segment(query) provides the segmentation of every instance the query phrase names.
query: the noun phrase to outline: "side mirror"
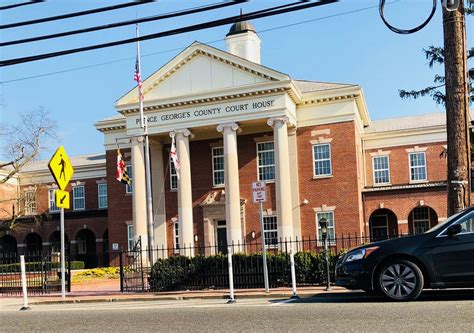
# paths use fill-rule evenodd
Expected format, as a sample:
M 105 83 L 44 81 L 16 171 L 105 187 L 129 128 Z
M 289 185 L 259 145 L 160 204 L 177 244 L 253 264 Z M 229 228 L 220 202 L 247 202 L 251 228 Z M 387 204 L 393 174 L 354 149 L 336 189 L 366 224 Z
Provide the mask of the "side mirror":
M 462 229 L 462 226 L 459 224 L 456 224 L 449 226 L 447 230 L 448 237 L 454 236 L 455 235 L 461 233 Z

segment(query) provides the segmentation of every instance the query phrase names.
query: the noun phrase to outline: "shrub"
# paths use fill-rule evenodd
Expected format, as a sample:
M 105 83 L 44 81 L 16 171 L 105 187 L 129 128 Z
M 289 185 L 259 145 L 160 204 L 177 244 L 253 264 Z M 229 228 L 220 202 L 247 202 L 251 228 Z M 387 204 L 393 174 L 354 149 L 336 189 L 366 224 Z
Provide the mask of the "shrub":
M 228 288 L 228 262 L 227 255 L 219 254 L 212 256 L 196 256 L 191 258 L 183 256 L 173 256 L 166 259 L 158 259 L 151 270 L 149 282 L 152 291 L 177 290 L 211 288 Z M 248 254 L 240 253 L 233 255 L 234 284 L 236 288 L 252 288 L 263 285 L 263 261 L 261 253 Z M 306 252 L 298 252 L 295 256 L 295 265 L 297 284 L 312 285 L 322 284 L 326 279 L 326 265 L 324 255 L 320 253 Z M 288 286 L 291 282 L 289 254 L 282 252 L 271 253 L 267 254 L 270 287 Z M 339 256 L 334 253 L 329 253 L 330 271 L 332 279 L 336 260 Z
M 61 266 L 60 263 L 54 262 L 25 262 L 25 268 L 27 272 L 41 271 L 42 270 L 60 269 Z M 20 263 L 15 263 L 11 264 L 0 264 L 0 273 L 12 273 L 21 271 Z M 84 261 L 71 261 L 71 270 L 84 269 Z M 66 269 L 68 267 L 66 262 Z

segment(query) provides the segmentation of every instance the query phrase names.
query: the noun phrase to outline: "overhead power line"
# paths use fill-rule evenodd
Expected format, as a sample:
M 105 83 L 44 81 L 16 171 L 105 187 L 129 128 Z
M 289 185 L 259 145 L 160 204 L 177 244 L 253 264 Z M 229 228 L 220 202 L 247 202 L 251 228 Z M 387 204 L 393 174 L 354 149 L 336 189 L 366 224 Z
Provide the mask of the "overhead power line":
M 118 59 L 110 61 L 84 66 L 66 69 L 58 71 L 23 77 L 0 82 L 0 84 L 4 84 L 28 80 L 37 78 L 50 76 L 98 67 L 104 66 L 116 63 L 128 61 L 137 59 L 134 57 L 128 57 L 126 58 Z M 258 31 L 259 34 L 282 29 L 290 27 L 309 23 L 323 20 L 346 15 L 373 9 L 379 7 L 379 5 L 372 6 L 364 7 L 358 9 L 320 17 L 308 20 L 273 27 Z M 171 52 L 181 51 L 189 45 L 186 46 L 155 52 L 140 55 L 143 58 Z M 203 44 L 212 44 L 224 41 L 224 39 L 217 39 L 219 40 L 208 41 Z M 402 0 L 395 0 L 386 4 L 389 5 L 400 2 Z
M 287 13 L 338 2 L 340 0 L 320 0 L 317 2 L 298 2 L 286 5 L 273 7 L 245 14 L 207 22 L 166 31 L 112 42 L 87 46 L 78 48 L 54 52 L 31 56 L 5 60 L 0 62 L 0 67 L 41 60 L 71 54 L 126 44 L 169 36 L 180 34 L 193 31 L 206 29 L 238 22 L 245 20 L 255 19 Z
M 8 5 L 2 6 L 0 7 L 0 11 L 2 10 L 6 10 L 15 8 L 23 6 L 35 4 L 40 2 L 44 2 L 46 0 L 30 0 L 32 1 L 19 3 Z
M 215 4 L 194 7 L 189 9 L 162 14 L 133 20 L 130 20 L 114 23 L 98 26 L 80 29 L 58 33 L 34 37 L 18 40 L 9 41 L 0 43 L 0 46 L 7 46 L 37 41 L 62 37 L 73 35 L 120 27 L 129 25 L 142 23 L 160 20 L 193 14 L 206 11 L 212 10 L 243 3 L 248 2 L 248 0 L 233 0 L 231 1 L 226 1 Z
M 42 18 L 1 25 L 0 24 L 0 29 L 5 29 L 23 26 L 36 24 L 65 19 L 75 17 L 93 14 L 103 12 L 115 10 L 123 8 L 145 4 L 150 3 L 155 1 L 153 0 L 136 0 L 136 1 L 115 5 L 103 7 L 96 8 L 88 10 L 77 12 Z

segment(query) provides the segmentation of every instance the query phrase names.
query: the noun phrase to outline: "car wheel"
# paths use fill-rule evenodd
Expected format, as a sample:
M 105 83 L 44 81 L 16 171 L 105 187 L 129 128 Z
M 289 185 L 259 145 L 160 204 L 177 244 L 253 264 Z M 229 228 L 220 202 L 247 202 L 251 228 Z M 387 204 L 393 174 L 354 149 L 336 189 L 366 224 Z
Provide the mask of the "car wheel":
M 418 266 L 412 262 L 407 260 L 392 260 L 383 266 L 378 276 L 378 288 L 385 296 L 392 300 L 399 301 L 407 301 L 415 299 L 419 296 L 422 290 L 424 282 L 422 273 Z

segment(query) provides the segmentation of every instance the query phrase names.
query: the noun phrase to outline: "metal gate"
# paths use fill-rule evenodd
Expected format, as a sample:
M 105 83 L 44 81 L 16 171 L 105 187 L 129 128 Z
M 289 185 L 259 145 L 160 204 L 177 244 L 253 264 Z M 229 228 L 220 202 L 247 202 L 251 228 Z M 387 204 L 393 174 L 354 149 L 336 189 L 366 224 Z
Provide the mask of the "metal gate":
M 149 290 L 149 277 L 150 269 L 148 265 L 144 265 L 143 260 L 144 259 L 141 248 L 141 239 L 140 236 L 133 249 L 129 251 L 121 251 L 120 256 L 120 287 L 122 292 L 144 292 Z
M 51 253 L 33 253 L 25 254 L 25 262 L 28 295 L 37 295 L 53 293 L 61 291 L 60 257 L 59 253 L 53 252 Z M 16 253 L 6 254 L 8 253 L 0 253 L 0 294 L 5 295 L 22 295 L 20 260 L 20 256 Z M 66 290 L 70 292 L 71 283 L 70 280 L 70 269 L 71 267 L 70 256 L 66 257 Z

